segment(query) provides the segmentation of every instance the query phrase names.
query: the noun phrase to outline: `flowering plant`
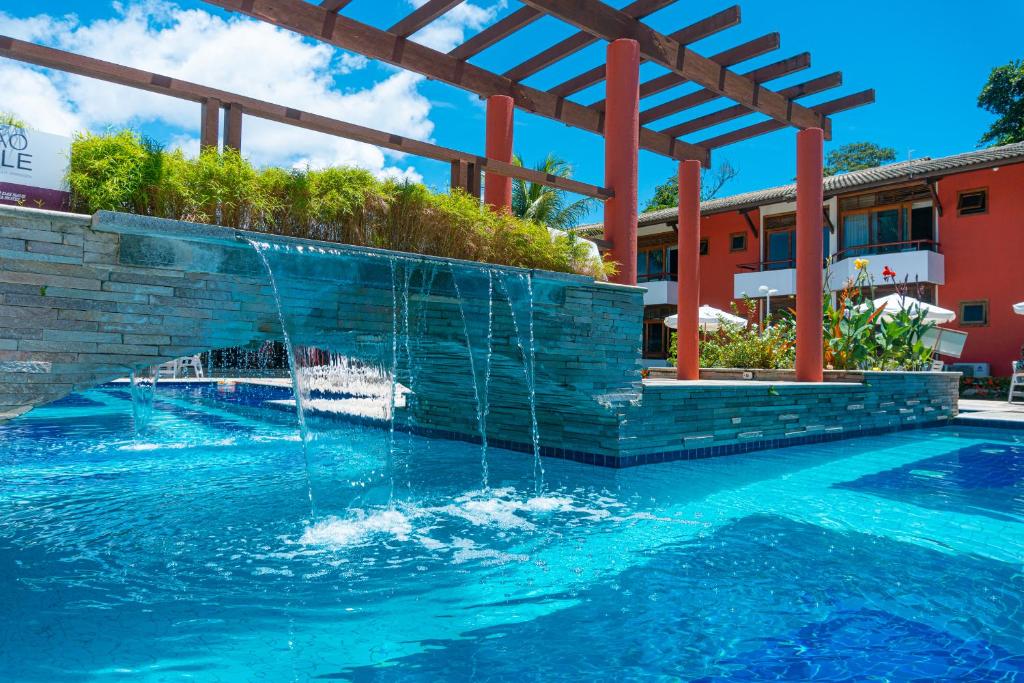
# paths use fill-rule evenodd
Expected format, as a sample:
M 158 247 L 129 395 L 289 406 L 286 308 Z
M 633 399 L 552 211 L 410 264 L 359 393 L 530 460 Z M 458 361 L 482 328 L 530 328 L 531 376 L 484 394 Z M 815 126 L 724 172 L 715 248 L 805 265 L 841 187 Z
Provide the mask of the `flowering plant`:
M 919 308 L 901 306 L 897 312 L 886 312 L 884 306 L 874 306 L 875 282 L 868 270 L 869 259 L 860 258 L 854 261 L 855 274 L 833 298 L 827 286 L 831 264 L 826 264 L 826 286 L 823 292 L 824 364 L 831 369 L 919 370 L 928 367 L 933 350 L 922 342 L 923 334 L 935 324 L 925 320 L 925 312 Z M 902 299 L 907 296 L 910 285 L 906 280 L 899 282 L 895 271 L 886 264 L 882 273 L 885 283 L 895 288 Z

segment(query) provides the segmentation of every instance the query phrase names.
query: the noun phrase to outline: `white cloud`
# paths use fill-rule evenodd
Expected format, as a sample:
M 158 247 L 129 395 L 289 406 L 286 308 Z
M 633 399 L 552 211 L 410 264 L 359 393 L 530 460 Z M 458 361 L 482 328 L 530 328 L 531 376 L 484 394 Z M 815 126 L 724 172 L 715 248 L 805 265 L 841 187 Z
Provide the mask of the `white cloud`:
M 200 10 L 189 10 L 164 0 L 142 0 L 113 4 L 113 16 L 84 23 L 73 15 L 14 18 L 0 11 L 3 32 L 24 39 L 301 109 L 421 140 L 429 140 L 433 132 L 430 101 L 417 90 L 422 77 L 406 71 L 385 69 L 383 79 L 367 85 L 367 77 L 360 79 L 361 87 L 343 88 L 335 79 L 367 69 L 368 61 L 362 56 L 345 53 L 262 22 L 241 17 L 221 18 Z M 197 148 L 199 105 L 81 77 L 0 62 L 0 76 L 5 84 L 5 98 L 0 106 L 40 129 L 61 133 L 157 123 L 182 131 L 164 142 L 191 152 Z M 287 165 L 355 164 L 382 176 L 420 177 L 414 168 L 403 166 L 405 155 L 246 116 L 243 126 L 243 152 L 257 163 Z M 463 3 L 416 36 L 445 50 L 461 41 L 466 30 L 482 27 L 497 11 Z
M 412 36 L 414 40 L 442 52 L 447 52 L 464 41 L 467 29 L 478 30 L 491 22 L 499 11 L 506 6 L 505 0 L 486 8 L 464 2 L 456 6 L 422 29 Z M 415 7 L 423 5 L 426 0 L 413 0 L 409 3 Z

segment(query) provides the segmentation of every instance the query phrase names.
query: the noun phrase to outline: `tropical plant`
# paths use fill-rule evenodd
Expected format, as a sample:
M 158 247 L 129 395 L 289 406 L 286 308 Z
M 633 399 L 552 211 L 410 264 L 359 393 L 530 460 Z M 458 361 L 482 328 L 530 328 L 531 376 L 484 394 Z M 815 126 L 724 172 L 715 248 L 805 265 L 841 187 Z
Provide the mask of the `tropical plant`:
M 856 275 L 836 294 L 834 303 L 827 287 L 823 294 L 824 338 L 824 364 L 829 369 L 919 370 L 927 366 L 931 359 L 932 349 L 923 343 L 923 336 L 935 323 L 926 320 L 926 312 L 919 307 L 901 306 L 896 313 L 885 313 L 885 306 L 874 306 L 875 290 L 874 282 L 867 270 L 868 259 L 856 259 L 855 263 Z M 884 280 L 896 289 L 902 300 L 906 299 L 910 285 L 908 281 L 898 282 L 896 273 L 886 266 L 883 272 Z
M 103 134 L 81 134 L 74 139 L 67 181 L 72 195 L 72 210 L 88 213 L 111 210 L 206 223 L 291 236 L 508 265 L 578 273 L 604 279 L 614 271 L 614 265 L 590 253 L 588 244 L 572 235 L 554 234 L 538 222 L 488 210 L 478 199 L 462 192 L 435 194 L 420 184 L 377 179 L 364 170 L 349 168 L 303 169 L 257 168 L 236 151 L 207 149 L 191 159 L 179 151 L 169 152 L 132 131 Z
M 564 231 L 577 225 L 594 206 L 594 199 L 585 198 L 570 202 L 564 190 L 514 178 L 512 194 L 512 215 L 555 229 Z M 562 178 L 572 178 L 573 167 L 566 161 L 550 153 L 543 161 L 534 166 L 535 171 Z M 512 163 L 523 167 L 523 160 L 519 155 L 515 155 Z
M 789 319 L 784 319 L 773 325 L 732 323 L 722 319 L 716 330 L 702 333 L 699 348 L 699 365 L 703 368 L 741 368 L 774 369 L 793 367 L 795 355 L 795 331 Z M 672 365 L 676 365 L 677 353 L 677 336 L 673 334 L 670 343 L 668 358 Z M 754 307 L 748 299 L 744 303 L 748 315 Z M 745 318 L 739 311 L 735 303 L 731 306 L 734 314 Z
M 893 162 L 896 158 L 896 150 L 890 147 L 883 147 L 871 142 L 854 142 L 842 145 L 828 153 L 823 172 L 823 176 L 829 176 L 876 167 L 884 164 Z
M 701 200 L 706 201 L 717 196 L 724 186 L 738 175 L 739 171 L 733 167 L 728 160 L 724 160 L 712 170 L 703 170 L 701 176 Z M 655 188 L 654 194 L 642 211 L 647 212 L 667 208 L 675 208 L 678 204 L 678 196 L 679 188 L 677 175 L 673 175 Z
M 980 144 L 988 144 L 1001 145 L 1019 142 L 1024 142 L 1024 59 L 1011 60 L 1008 64 L 994 68 L 990 74 L 978 97 L 978 106 L 988 112 L 999 117 L 980 139 Z

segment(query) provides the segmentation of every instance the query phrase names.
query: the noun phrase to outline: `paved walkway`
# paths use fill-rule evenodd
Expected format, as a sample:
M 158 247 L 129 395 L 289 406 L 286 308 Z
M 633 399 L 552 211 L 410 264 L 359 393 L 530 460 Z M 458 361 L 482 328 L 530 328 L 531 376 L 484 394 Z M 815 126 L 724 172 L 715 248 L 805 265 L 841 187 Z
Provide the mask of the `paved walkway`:
M 959 404 L 960 413 L 955 420 L 956 424 L 966 425 L 1003 426 L 1024 429 L 1024 403 L 1009 403 L 1004 401 L 969 399 L 960 399 Z

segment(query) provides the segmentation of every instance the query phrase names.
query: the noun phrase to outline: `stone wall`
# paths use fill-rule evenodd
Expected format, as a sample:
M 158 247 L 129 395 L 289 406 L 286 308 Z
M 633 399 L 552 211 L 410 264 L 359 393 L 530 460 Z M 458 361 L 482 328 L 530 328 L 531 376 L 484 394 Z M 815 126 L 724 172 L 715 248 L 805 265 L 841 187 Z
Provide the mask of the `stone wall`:
M 283 337 L 273 284 L 283 309 L 285 330 L 294 344 L 326 349 L 390 371 L 413 393 L 395 420 L 399 427 L 451 438 L 478 439 L 477 397 L 482 395 L 486 369 L 490 367 L 488 440 L 497 447 L 531 450 L 530 386 L 533 391 L 542 453 L 610 467 L 705 456 L 941 422 L 956 414 L 956 373 L 865 373 L 864 381 L 812 385 L 760 382 L 682 383 L 658 380 L 640 382 L 639 354 L 643 289 L 594 282 L 584 277 L 477 264 L 266 236 L 223 228 L 103 212 L 91 217 L 7 207 L 0 209 L 0 420 L 139 368 L 214 348 L 249 345 Z M 262 251 L 275 277 L 272 284 L 259 252 L 246 239 L 268 244 Z

